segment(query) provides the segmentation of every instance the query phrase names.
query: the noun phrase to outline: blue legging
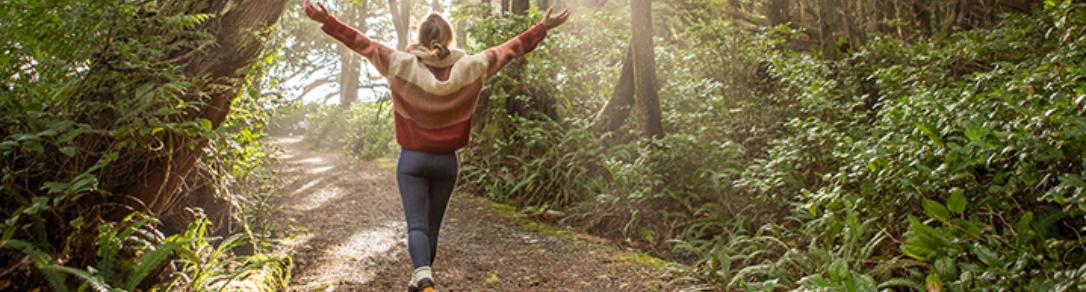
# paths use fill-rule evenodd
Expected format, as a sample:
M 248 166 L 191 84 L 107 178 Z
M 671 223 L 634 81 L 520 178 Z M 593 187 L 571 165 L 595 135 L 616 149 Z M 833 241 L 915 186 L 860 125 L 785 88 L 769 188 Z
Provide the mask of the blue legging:
M 436 256 L 438 235 L 443 217 L 450 197 L 456 182 L 458 169 L 458 162 L 455 153 L 445 154 L 438 154 L 402 149 L 397 166 L 397 181 L 402 201 L 408 228 L 408 249 L 414 267 L 431 266 Z

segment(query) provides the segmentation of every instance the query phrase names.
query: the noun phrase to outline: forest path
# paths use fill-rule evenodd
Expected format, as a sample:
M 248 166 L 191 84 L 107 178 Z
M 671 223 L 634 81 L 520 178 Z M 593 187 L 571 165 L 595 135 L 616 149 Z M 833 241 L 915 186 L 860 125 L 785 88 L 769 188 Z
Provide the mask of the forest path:
M 276 168 L 284 186 L 279 192 L 279 213 L 274 217 L 281 234 L 292 234 L 280 246 L 283 251 L 294 255 L 295 265 L 291 286 L 294 291 L 404 291 L 412 269 L 406 250 L 405 225 L 394 173 L 394 164 L 358 161 L 336 151 L 310 149 L 297 138 L 279 138 L 275 141 L 285 149 Z M 593 237 L 554 229 L 516 217 L 513 212 L 496 207 L 485 199 L 459 193 L 452 196 L 440 237 L 438 256 L 434 266 L 435 280 L 440 291 L 639 291 L 670 290 L 660 261 L 594 242 Z

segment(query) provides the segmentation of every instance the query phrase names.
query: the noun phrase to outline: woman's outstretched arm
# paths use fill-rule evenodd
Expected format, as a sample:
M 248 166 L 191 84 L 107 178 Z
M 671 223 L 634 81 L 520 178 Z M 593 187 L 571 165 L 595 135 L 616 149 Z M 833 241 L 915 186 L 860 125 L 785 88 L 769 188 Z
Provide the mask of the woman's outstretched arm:
M 329 13 L 327 9 L 319 3 L 314 7 L 309 0 L 303 0 L 304 13 L 311 19 L 323 24 L 322 30 L 354 51 L 359 53 L 370 61 L 382 75 L 386 75 L 390 56 L 395 50 L 380 43 L 373 41 L 357 30 L 341 22 Z
M 499 46 L 486 50 L 485 52 L 489 62 L 487 76 L 493 76 L 512 60 L 528 53 L 535 49 L 541 41 L 545 38 L 547 31 L 561 25 L 567 20 L 570 15 L 570 11 L 564 10 L 557 15 L 552 16 L 552 10 L 548 9 L 542 21 L 516 37 L 506 42 Z

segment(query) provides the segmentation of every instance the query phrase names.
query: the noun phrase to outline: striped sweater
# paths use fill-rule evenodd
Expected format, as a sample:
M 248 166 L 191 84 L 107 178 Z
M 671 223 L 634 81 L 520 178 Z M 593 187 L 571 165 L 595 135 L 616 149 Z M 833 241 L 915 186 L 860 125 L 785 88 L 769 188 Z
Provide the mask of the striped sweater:
M 322 30 L 369 60 L 373 65 L 388 81 L 393 103 L 397 142 L 405 149 L 435 153 L 451 153 L 467 145 L 470 136 L 471 122 L 484 81 L 495 74 L 510 61 L 533 50 L 546 37 L 546 29 L 538 24 L 501 45 L 477 54 L 467 55 L 457 49 L 444 59 L 424 58 L 412 53 L 395 50 L 370 39 L 361 33 L 334 18 L 330 19 L 323 24 Z

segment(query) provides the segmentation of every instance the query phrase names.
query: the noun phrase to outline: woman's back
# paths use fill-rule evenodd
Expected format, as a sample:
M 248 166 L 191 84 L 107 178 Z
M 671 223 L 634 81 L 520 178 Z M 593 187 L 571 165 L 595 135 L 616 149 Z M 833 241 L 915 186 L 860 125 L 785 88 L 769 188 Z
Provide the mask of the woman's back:
M 373 65 L 388 81 L 395 111 L 396 141 L 405 149 L 435 153 L 451 153 L 467 145 L 470 135 L 470 126 L 475 107 L 484 82 L 512 60 L 530 52 L 545 38 L 547 29 L 542 23 L 538 24 L 503 44 L 476 54 L 468 54 L 455 49 L 414 46 L 408 51 L 398 51 L 373 41 L 333 17 L 324 21 L 323 30 L 327 33 L 370 60 Z

